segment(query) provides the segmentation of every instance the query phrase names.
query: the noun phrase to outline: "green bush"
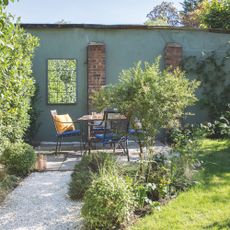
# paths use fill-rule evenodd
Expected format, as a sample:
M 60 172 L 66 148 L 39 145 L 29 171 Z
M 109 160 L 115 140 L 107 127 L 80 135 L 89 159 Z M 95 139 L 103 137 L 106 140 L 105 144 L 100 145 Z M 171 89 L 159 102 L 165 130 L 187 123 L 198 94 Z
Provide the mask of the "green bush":
M 185 108 L 194 104 L 197 100 L 195 95 L 195 91 L 200 82 L 188 80 L 185 73 L 179 69 L 176 69 L 172 71 L 165 70 L 161 71 L 159 57 L 155 62 L 151 63 L 145 62 L 146 63 L 139 62 L 135 66 L 123 71 L 120 75 L 118 84 L 113 85 L 109 85 L 101 89 L 93 94 L 92 101 L 94 105 L 99 111 L 107 107 L 110 108 L 117 108 L 121 113 L 125 115 L 130 122 L 130 126 L 134 127 L 137 120 L 139 121 L 145 134 L 143 140 L 142 140 L 148 151 L 149 152 L 161 128 L 165 128 L 172 127 L 178 123 L 178 119 L 184 115 Z
M 19 181 L 19 180 L 16 176 L 12 175 L 8 175 L 0 171 L 0 202 L 2 202 L 5 198 L 6 196 L 9 192 L 10 191 L 17 186 L 17 185 Z
M 83 155 L 82 159 L 81 159 L 80 163 L 75 166 L 75 169 L 71 176 L 72 178 L 69 187 L 69 192 L 70 198 L 76 200 L 83 199 L 83 197 L 86 191 L 89 187 L 92 181 L 92 174 L 98 173 L 100 168 L 103 166 L 108 168 L 115 167 L 116 167 L 115 160 L 111 154 L 103 152 L 99 152 L 93 154 L 87 155 Z
M 17 23 L 15 24 L 15 20 L 13 16 L 7 13 L 5 8 L 0 1 L 0 25 L 1 29 L 0 38 L 0 91 L 1 93 L 0 100 L 0 155 L 4 150 L 6 142 L 20 142 L 22 139 L 30 123 L 30 118 L 28 112 L 30 108 L 30 100 L 34 93 L 34 80 L 32 76 L 32 60 L 35 47 L 38 46 L 38 39 L 28 33 Z
M 36 160 L 36 155 L 34 149 L 29 145 L 25 143 L 13 143 L 15 144 L 8 145 L 5 149 L 2 155 L 1 160 L 4 165 L 5 165 L 8 172 L 10 174 L 23 177 L 27 175 L 30 171 L 34 165 Z
M 120 228 L 121 224 L 128 220 L 129 217 L 134 209 L 134 196 L 130 187 L 125 181 L 122 177 L 118 176 L 118 174 L 113 171 L 102 170 L 97 177 L 93 180 L 91 185 L 86 192 L 84 199 L 84 204 L 82 208 L 81 214 L 85 221 L 88 229 L 113 229 Z

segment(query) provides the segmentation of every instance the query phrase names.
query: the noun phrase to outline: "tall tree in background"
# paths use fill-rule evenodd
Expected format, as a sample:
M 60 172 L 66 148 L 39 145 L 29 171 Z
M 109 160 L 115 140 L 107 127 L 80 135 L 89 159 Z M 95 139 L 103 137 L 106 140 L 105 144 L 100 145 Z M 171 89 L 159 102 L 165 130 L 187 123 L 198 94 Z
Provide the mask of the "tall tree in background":
M 147 15 L 148 20 L 145 23 L 145 24 L 150 25 L 161 25 L 176 26 L 180 24 L 180 18 L 179 13 L 177 9 L 172 2 L 162 2 L 161 4 L 154 7 Z
M 195 27 L 197 28 L 200 27 L 200 15 L 202 14 L 203 8 L 201 4 L 201 2 L 204 0 L 184 0 L 181 4 L 183 8 L 183 10 L 180 15 L 181 17 L 181 21 L 184 26 Z
M 200 2 L 201 4 L 202 0 L 184 0 L 182 4 L 181 2 L 181 4 L 183 8 L 183 13 L 186 14 L 187 14 L 197 9 L 197 8 Z

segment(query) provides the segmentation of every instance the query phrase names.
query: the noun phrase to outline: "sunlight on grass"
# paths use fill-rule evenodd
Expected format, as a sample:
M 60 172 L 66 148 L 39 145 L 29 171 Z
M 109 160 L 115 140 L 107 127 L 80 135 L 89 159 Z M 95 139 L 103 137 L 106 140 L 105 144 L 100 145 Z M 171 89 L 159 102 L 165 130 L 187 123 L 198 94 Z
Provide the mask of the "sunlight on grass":
M 207 229 L 230 229 L 230 140 L 203 140 L 201 146 L 201 158 L 204 162 L 204 169 L 199 173 L 198 178 L 200 183 L 188 191 L 180 194 L 175 200 L 173 200 L 159 211 L 139 221 L 136 225 L 131 228 L 132 230 L 163 229 Z

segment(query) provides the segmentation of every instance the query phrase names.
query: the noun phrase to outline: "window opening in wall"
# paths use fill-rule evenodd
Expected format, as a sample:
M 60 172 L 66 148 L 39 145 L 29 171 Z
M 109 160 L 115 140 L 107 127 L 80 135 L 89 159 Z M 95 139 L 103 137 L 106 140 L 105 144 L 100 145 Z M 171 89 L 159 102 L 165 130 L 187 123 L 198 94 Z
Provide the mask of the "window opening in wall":
M 73 59 L 49 59 L 48 62 L 48 104 L 72 104 L 76 103 L 77 99 L 77 76 L 76 72 L 77 68 L 77 60 Z

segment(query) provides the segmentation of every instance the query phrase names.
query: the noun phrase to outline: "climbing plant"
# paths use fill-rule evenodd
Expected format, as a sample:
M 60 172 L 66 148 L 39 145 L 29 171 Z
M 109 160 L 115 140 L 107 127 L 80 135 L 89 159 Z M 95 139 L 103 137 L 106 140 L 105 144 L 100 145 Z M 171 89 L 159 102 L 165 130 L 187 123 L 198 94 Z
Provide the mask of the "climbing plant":
M 196 76 L 201 83 L 201 92 L 202 96 L 200 102 L 200 106 L 204 107 L 208 110 L 209 118 L 213 121 L 217 119 L 228 109 L 228 105 L 230 102 L 230 83 L 229 79 L 230 75 L 230 44 L 228 43 L 212 52 L 203 53 L 202 57 L 200 58 L 193 56 L 186 57 L 183 61 L 183 67 L 186 72 L 191 76 Z

